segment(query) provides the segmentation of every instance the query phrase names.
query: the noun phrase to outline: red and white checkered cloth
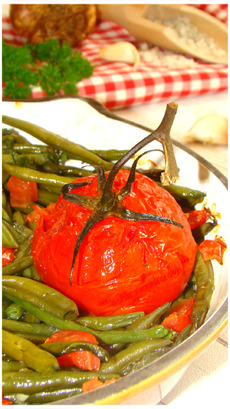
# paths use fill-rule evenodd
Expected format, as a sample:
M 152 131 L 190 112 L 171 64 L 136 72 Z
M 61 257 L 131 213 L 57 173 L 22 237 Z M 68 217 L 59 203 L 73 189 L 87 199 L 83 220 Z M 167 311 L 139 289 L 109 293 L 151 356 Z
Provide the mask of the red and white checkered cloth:
M 87 37 L 79 48 L 85 58 L 86 58 L 95 66 L 93 76 L 78 83 L 79 95 L 89 97 L 96 100 L 109 109 L 121 108 L 136 104 L 139 104 L 152 101 L 156 102 L 160 101 L 176 99 L 183 97 L 198 95 L 223 91 L 227 89 L 228 85 L 228 79 L 227 66 L 204 63 L 192 68 L 174 69 L 156 66 L 152 63 L 142 61 L 136 68 L 129 64 L 117 62 L 110 62 L 100 59 L 98 55 L 98 48 L 121 41 L 129 41 L 138 47 L 138 43 L 131 37 L 127 31 L 118 25 L 110 21 L 102 21 L 97 25 L 96 30 Z M 201 5 L 193 5 L 216 17 L 224 23 L 227 23 L 228 15 L 228 4 L 222 4 L 217 5 L 211 4 Z M 8 18 L 3 18 L 2 29 L 3 27 L 3 38 L 12 43 L 20 45 L 24 41 L 14 31 Z M 37 87 L 32 90 L 31 98 L 42 98 L 47 95 Z

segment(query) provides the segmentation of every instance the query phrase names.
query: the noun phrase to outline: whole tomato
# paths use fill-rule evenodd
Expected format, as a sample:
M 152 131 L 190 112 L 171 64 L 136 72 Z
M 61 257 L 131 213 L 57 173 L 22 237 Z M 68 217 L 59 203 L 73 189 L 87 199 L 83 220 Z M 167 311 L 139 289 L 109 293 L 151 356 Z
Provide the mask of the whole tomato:
M 74 267 L 71 286 L 69 279 L 75 244 L 78 236 L 92 211 L 64 199 L 61 194 L 55 206 L 40 218 L 32 243 L 32 254 L 35 266 L 42 280 L 75 301 L 80 308 L 94 315 L 112 315 L 126 313 L 133 311 L 142 311 L 148 313 L 166 302 L 174 300 L 185 288 L 193 269 L 197 246 L 193 238 L 188 221 L 180 207 L 170 193 L 160 187 L 153 181 L 144 175 L 137 173 L 129 195 L 121 203 L 128 209 L 136 212 L 150 213 L 167 217 L 182 224 L 184 228 L 156 221 L 127 221 L 114 216 L 108 217 L 94 225 L 84 239 L 80 247 Z M 77 188 L 73 192 L 83 195 L 96 196 L 97 192 L 97 175 L 78 179 L 74 182 L 91 181 L 88 185 Z M 113 187 L 114 192 L 119 190 L 125 185 L 130 171 L 122 170 L 117 173 Z

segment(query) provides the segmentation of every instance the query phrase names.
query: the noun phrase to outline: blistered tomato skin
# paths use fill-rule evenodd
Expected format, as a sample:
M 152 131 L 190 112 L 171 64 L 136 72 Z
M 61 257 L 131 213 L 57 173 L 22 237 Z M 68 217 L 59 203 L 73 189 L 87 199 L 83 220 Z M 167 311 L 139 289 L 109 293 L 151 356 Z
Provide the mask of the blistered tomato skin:
M 80 308 L 94 315 L 112 315 L 126 313 L 132 311 L 142 311 L 148 313 L 168 301 L 173 301 L 184 289 L 189 279 L 193 268 L 197 246 L 192 236 L 190 227 L 186 217 L 175 200 L 170 194 L 144 175 L 136 174 L 136 178 L 132 186 L 131 192 L 122 203 L 125 207 L 136 212 L 151 213 L 169 218 L 182 224 L 183 228 L 174 225 L 153 221 L 128 221 L 115 217 L 109 217 L 97 223 L 89 232 L 82 243 L 74 267 L 71 286 L 69 280 L 75 244 L 78 236 L 90 214 L 90 210 L 65 200 L 60 196 L 55 208 L 40 221 L 32 242 L 32 254 L 36 268 L 44 282 L 60 291 L 75 301 Z M 97 190 L 97 180 L 96 176 L 81 178 L 80 181 L 92 179 L 92 184 L 77 189 L 73 191 L 83 195 L 96 196 Z M 114 191 L 120 190 L 127 180 L 129 171 L 120 171 L 116 177 L 114 185 Z

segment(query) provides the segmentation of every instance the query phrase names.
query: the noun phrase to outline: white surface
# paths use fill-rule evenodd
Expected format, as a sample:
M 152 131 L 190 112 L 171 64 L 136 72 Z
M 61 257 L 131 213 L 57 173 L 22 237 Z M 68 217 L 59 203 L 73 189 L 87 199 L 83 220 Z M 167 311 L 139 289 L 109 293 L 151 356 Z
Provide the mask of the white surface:
M 230 408 L 230 403 L 229 382 L 230 376 L 228 361 L 228 329 L 226 329 L 214 343 L 198 358 L 191 364 L 176 386 L 167 396 L 163 397 L 159 404 L 182 408 Z M 186 132 L 196 119 L 208 113 L 217 113 L 228 116 L 228 103 L 227 92 L 221 93 L 181 99 L 176 101 L 179 107 L 177 115 L 173 126 L 172 137 L 182 143 L 186 143 L 182 129 Z M 114 111 L 119 116 L 154 129 L 159 125 L 159 121 L 165 109 L 166 103 L 151 103 L 127 108 Z M 194 143 L 188 146 L 198 153 L 210 162 L 226 176 L 228 176 L 228 146 L 224 145 L 217 145 L 217 146 Z M 183 122 L 183 128 L 180 127 Z

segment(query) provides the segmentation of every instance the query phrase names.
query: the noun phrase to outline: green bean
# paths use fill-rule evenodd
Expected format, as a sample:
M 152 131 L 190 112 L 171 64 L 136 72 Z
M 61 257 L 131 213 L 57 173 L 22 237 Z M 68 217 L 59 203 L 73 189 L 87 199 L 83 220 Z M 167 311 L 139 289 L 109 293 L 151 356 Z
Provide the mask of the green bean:
M 147 353 L 137 360 L 129 363 L 128 365 L 124 366 L 120 372 L 120 376 L 125 376 L 134 372 L 141 369 L 147 365 L 153 362 L 169 351 L 171 347 L 170 345 L 162 347 L 158 350 L 153 351 Z
M 15 373 L 13 379 L 12 378 L 11 374 L 3 374 L 2 379 L 2 389 L 3 395 L 5 395 L 17 393 L 21 393 L 30 395 L 35 393 L 57 389 L 68 389 L 66 388 L 81 386 L 85 382 L 95 377 L 99 377 L 100 380 L 104 381 L 113 378 L 120 379 L 116 374 L 105 374 L 97 372 L 76 371 L 75 372 L 69 371 L 58 371 L 58 372 L 46 374 L 28 373 Z
M 8 214 L 11 219 L 13 218 L 13 215 L 11 207 L 8 201 L 7 201 L 4 207 Z
M 26 221 L 22 213 L 18 210 L 14 212 L 13 215 L 13 221 L 20 225 L 25 225 Z
M 25 239 L 23 243 L 20 244 L 15 255 L 15 259 L 13 260 L 19 260 L 26 257 L 30 255 L 31 251 L 31 245 L 30 240 Z
M 23 362 L 13 361 L 7 362 L 3 361 L 2 364 L 2 371 L 5 372 L 13 372 L 18 371 L 23 368 L 27 368 L 25 364 Z
M 132 313 L 114 316 L 105 317 L 107 316 L 99 317 L 100 316 L 96 317 L 88 316 L 84 317 L 80 317 L 75 321 L 82 325 L 98 330 L 102 331 L 106 331 L 118 328 L 124 327 L 131 324 L 132 323 L 137 319 L 144 316 L 144 312 L 136 312 Z
M 74 178 L 79 177 L 89 176 L 96 172 L 94 171 L 88 170 L 71 166 L 65 165 L 58 165 L 54 163 L 50 162 L 43 165 L 43 171 L 56 174 L 68 176 L 73 176 Z
M 142 174 L 148 177 L 156 182 L 160 182 L 161 176 L 161 175 L 164 170 L 162 169 L 155 168 L 155 169 L 148 170 L 142 169 L 138 169 L 137 172 Z
M 3 329 L 4 329 L 11 332 L 17 332 L 29 334 L 41 335 L 46 337 L 47 338 L 49 337 L 57 331 L 57 329 L 53 327 L 49 326 L 45 324 L 27 323 L 28 322 L 16 321 L 7 319 L 3 319 L 2 321 L 2 325 Z
M 28 256 L 23 258 L 12 262 L 8 265 L 3 267 L 2 270 L 2 274 L 5 275 L 13 275 L 20 272 L 21 271 L 30 266 L 34 263 L 33 262 L 32 256 Z
M 154 324 L 158 323 L 159 319 L 169 308 L 171 304 L 172 303 L 168 302 L 158 308 L 152 312 L 138 319 L 131 324 L 128 328 L 128 330 L 143 330 L 149 328 Z
M 101 165 L 107 170 L 111 169 L 111 164 L 105 161 L 82 146 L 72 142 L 52 132 L 46 130 L 36 125 L 19 119 L 13 118 L 7 116 L 3 116 L 2 119 L 3 123 L 14 127 L 26 132 L 31 135 L 43 142 L 58 149 L 71 154 L 71 156 L 77 159 L 88 163 L 94 165 Z
M 65 184 L 72 183 L 74 179 L 74 178 L 62 176 L 58 176 L 54 174 L 51 174 L 42 172 L 24 167 L 16 166 L 7 164 L 3 164 L 3 167 L 5 171 L 11 175 L 12 175 L 24 180 L 31 181 L 49 186 L 57 186 L 61 187 L 65 185 Z
M 17 230 L 16 232 L 15 226 L 5 221 L 2 222 L 2 223 L 5 227 L 8 230 L 18 243 L 22 243 L 23 242 L 25 237 L 21 235 Z
M 44 404 L 66 399 L 73 396 L 78 395 L 82 393 L 82 388 L 78 387 L 73 388 L 61 389 L 60 389 L 52 391 L 39 392 L 34 394 L 29 395 L 25 402 L 23 403 L 30 404 Z
M 22 276 L 28 278 L 32 278 L 32 275 L 31 270 L 29 267 L 24 270 L 23 271 Z
M 76 351 L 83 350 L 92 352 L 95 355 L 103 361 L 108 362 L 109 358 L 109 354 L 106 351 L 106 350 L 99 346 L 89 342 L 82 342 L 74 341 L 72 342 L 65 342 L 45 343 L 40 345 L 40 349 L 41 348 L 49 352 L 55 356 L 58 357 L 64 354 Z
M 43 374 L 50 372 L 59 370 L 59 365 L 57 359 L 52 355 L 46 351 L 42 350 L 31 342 L 7 331 L 3 329 L 2 334 L 2 344 L 3 352 L 9 355 L 15 360 L 24 362 L 27 367 Z
M 31 313 L 29 311 L 25 311 L 23 317 L 22 315 L 21 321 L 25 322 L 26 323 L 34 323 L 39 324 L 40 322 L 40 320 Z
M 31 144 L 28 140 L 13 129 L 9 130 L 10 129 L 6 129 L 3 133 L 2 136 L 2 140 L 3 144 L 9 144 L 9 139 L 11 139 L 10 143 L 11 142 L 23 145 L 31 145 Z
M 151 351 L 155 351 L 161 349 L 161 348 L 171 344 L 171 340 L 161 339 L 157 339 L 153 340 L 146 340 L 138 342 L 134 344 L 119 352 L 115 355 L 106 363 L 102 363 L 100 368 L 100 372 L 105 373 L 115 373 L 120 374 L 120 372 L 126 365 L 139 359 L 147 353 Z
M 127 150 L 118 150 L 114 149 L 102 150 L 96 150 L 94 149 L 90 151 L 92 152 L 98 156 L 99 156 L 105 160 L 108 161 L 116 161 L 120 159 L 122 157 L 127 153 Z
M 2 154 L 2 162 L 3 164 L 7 163 L 9 164 L 13 164 L 15 163 L 11 154 Z
M 11 303 L 12 303 L 11 300 L 7 299 L 9 298 L 3 297 L 2 298 L 2 317 L 3 319 L 7 317 L 6 310 Z
M 29 214 L 34 210 L 33 207 L 36 203 L 32 203 L 26 208 L 20 208 L 20 209 L 16 207 L 13 208 L 16 210 L 20 210 L 21 212 L 22 213 L 26 215 Z M 43 206 L 39 205 L 40 208 L 43 208 Z
M 205 236 L 213 230 L 217 225 L 217 221 L 214 216 L 210 216 L 209 221 L 206 222 L 202 224 L 196 228 L 192 230 L 192 233 L 194 238 L 198 245 L 203 241 Z
M 5 208 L 7 202 L 6 195 L 3 190 L 2 193 L 2 207 Z
M 194 273 L 196 280 L 197 291 L 194 300 L 193 309 L 191 317 L 192 323 L 191 333 L 193 332 L 202 325 L 209 309 L 210 303 L 214 288 L 214 276 L 213 269 L 212 265 L 210 261 L 204 261 L 202 253 L 198 249 L 194 269 Z
M 41 204 L 46 206 L 50 204 L 51 203 L 56 203 L 59 197 L 59 194 L 52 192 L 46 190 L 38 189 L 38 198 L 37 202 Z
M 35 280 L 36 281 L 40 282 L 42 281 L 34 265 L 33 264 L 30 268 L 31 272 L 31 279 Z
M 13 155 L 11 154 L 6 154 L 6 153 L 2 155 L 2 163 L 5 164 L 16 165 L 21 166 L 25 166 L 29 168 L 43 165 L 49 161 L 47 155 L 41 154 L 28 154 L 24 155 L 15 153 Z
M 30 334 L 23 333 L 17 332 L 14 333 L 14 334 L 31 342 L 36 345 L 39 345 L 45 342 L 46 338 L 46 337 L 42 335 Z
M 12 224 L 12 220 L 10 216 L 7 212 L 5 208 L 2 208 L 2 219 L 11 224 Z
M 94 335 L 105 344 L 124 343 L 137 342 L 141 340 L 146 339 L 162 338 L 167 336 L 173 338 L 174 334 L 161 325 L 148 329 L 141 331 L 112 330 L 105 332 L 101 332 L 82 326 L 75 322 L 58 318 L 39 309 L 29 302 L 22 300 L 10 295 L 3 292 L 3 294 L 13 301 L 17 303 L 27 310 L 31 312 L 36 316 L 42 321 L 47 324 L 55 327 L 61 329 L 70 329 L 90 332 Z
M 6 314 L 7 318 L 14 320 L 19 320 L 23 314 L 24 313 L 24 309 L 20 306 L 15 303 L 11 303 L 7 308 L 6 310 Z
M 33 231 L 29 228 L 23 225 L 19 224 L 15 222 L 13 225 L 15 231 L 21 235 L 22 237 L 27 238 L 31 238 L 33 235 Z
M 37 145 L 33 144 L 29 145 L 21 144 L 14 143 L 12 148 L 11 151 L 19 153 L 27 154 L 42 153 L 46 153 L 51 150 L 50 149 L 48 146 L 44 145 Z M 7 148 L 4 148 L 3 150 L 3 154 L 6 150 L 7 152 Z
M 191 324 L 190 324 L 186 326 L 177 336 L 176 340 L 173 342 L 172 347 L 173 348 L 177 346 L 181 343 L 186 339 L 187 339 L 190 334 L 191 328 Z
M 192 298 L 190 297 L 195 297 L 196 293 L 196 284 L 192 283 L 194 282 L 189 281 L 185 290 L 184 291 L 184 298 L 187 299 Z
M 5 246 L 13 248 L 18 248 L 19 245 L 16 237 L 15 236 L 14 231 L 13 233 L 9 227 L 9 223 L 3 220 L 2 223 L 2 245 Z
M 163 185 L 159 183 L 158 183 L 161 187 L 168 191 L 176 200 L 183 209 L 189 209 L 193 208 L 196 204 L 201 203 L 202 203 L 205 197 L 206 197 L 206 193 L 186 187 L 174 185 L 174 184 L 167 185 Z
M 51 313 L 57 317 L 62 318 L 68 319 L 73 319 L 77 317 L 78 313 L 78 309 L 75 303 L 71 300 L 58 291 L 50 287 L 45 284 L 29 279 L 25 277 L 20 277 L 4 276 L 2 282 L 2 288 L 5 293 L 19 298 L 24 301 L 28 301 L 45 312 Z

